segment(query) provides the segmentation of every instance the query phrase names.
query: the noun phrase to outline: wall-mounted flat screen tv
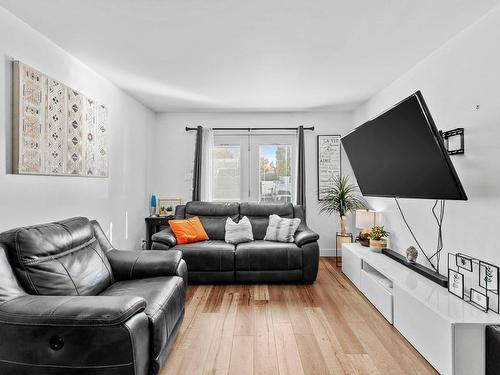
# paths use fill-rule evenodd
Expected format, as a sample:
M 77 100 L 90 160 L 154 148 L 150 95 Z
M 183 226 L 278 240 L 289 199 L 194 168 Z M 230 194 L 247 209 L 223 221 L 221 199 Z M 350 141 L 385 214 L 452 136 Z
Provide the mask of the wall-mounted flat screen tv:
M 436 127 L 420 91 L 413 94 L 377 117 L 363 124 L 345 136 L 341 140 L 355 175 L 362 194 L 366 196 L 454 200 L 467 200 L 467 196 L 446 150 L 442 139 Z

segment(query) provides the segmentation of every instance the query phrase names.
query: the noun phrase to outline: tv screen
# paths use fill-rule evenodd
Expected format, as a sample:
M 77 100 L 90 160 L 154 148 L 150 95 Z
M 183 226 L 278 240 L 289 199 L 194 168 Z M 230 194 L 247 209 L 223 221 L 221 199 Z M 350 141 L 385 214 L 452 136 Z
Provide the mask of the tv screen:
M 466 194 L 446 150 L 421 93 L 418 91 L 374 119 L 363 124 L 345 136 L 341 140 L 363 195 L 368 196 L 457 200 L 467 200 Z

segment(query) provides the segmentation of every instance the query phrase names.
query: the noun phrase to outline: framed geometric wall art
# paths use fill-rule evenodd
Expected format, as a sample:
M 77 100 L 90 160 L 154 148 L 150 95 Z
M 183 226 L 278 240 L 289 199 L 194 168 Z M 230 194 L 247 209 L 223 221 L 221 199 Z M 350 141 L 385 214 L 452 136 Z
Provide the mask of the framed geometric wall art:
M 108 177 L 108 165 L 107 122 L 108 114 L 105 106 L 75 90 L 20 62 L 15 60 L 14 69 L 13 152 L 13 173 L 19 174 L 100 177 Z

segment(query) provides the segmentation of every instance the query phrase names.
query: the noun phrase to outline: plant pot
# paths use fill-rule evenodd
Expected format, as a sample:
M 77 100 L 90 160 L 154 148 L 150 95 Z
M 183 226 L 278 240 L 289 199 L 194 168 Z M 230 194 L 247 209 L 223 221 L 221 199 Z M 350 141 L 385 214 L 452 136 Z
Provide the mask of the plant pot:
M 340 219 L 341 235 L 345 236 L 347 233 L 347 216 L 341 216 Z
M 374 251 L 380 252 L 387 247 L 387 239 L 381 238 L 383 239 L 375 240 L 370 239 L 370 249 Z

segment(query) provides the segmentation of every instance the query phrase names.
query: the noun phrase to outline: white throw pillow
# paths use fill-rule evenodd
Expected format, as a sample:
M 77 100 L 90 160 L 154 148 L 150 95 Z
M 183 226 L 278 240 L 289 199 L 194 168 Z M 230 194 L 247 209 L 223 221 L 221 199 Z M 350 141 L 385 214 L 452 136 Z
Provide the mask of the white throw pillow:
M 252 227 L 250 221 L 245 215 L 237 224 L 229 217 L 227 218 L 225 228 L 225 242 L 235 244 L 246 242 L 253 241 L 253 236 Z
M 270 241 L 285 242 L 294 242 L 294 235 L 299 226 L 301 221 L 300 218 L 289 219 L 285 218 L 281 218 L 280 216 L 274 214 L 269 216 L 269 223 L 264 240 Z

